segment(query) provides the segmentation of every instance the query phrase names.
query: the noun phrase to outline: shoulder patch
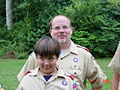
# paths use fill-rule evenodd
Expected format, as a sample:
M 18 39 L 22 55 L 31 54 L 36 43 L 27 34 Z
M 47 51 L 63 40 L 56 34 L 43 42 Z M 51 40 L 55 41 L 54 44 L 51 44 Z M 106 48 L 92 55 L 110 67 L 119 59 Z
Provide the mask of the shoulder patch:
M 32 73 L 29 71 L 28 71 L 24 74 L 27 75 L 28 73 Z
M 77 45 L 75 45 L 79 48 L 81 48 L 89 52 L 91 51 L 87 48 L 83 46 Z

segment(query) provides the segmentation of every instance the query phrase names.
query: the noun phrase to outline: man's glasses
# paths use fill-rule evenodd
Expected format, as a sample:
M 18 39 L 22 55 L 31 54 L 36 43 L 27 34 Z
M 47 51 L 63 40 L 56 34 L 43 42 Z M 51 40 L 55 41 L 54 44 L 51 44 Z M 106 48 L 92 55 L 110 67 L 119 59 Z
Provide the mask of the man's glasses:
M 60 26 L 56 26 L 50 29 L 53 29 L 57 31 L 62 30 L 60 29 L 67 30 L 72 27 L 69 27 L 65 25 L 61 27 Z

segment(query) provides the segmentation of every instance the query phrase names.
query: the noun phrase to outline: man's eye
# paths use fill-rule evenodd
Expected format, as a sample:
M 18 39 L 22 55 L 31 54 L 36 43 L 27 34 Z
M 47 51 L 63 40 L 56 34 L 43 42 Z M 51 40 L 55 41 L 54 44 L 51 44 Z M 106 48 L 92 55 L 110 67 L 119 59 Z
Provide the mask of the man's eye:
M 67 26 L 63 26 L 63 29 L 68 29 L 68 27 Z
M 60 29 L 60 27 L 56 27 L 53 29 L 58 30 Z

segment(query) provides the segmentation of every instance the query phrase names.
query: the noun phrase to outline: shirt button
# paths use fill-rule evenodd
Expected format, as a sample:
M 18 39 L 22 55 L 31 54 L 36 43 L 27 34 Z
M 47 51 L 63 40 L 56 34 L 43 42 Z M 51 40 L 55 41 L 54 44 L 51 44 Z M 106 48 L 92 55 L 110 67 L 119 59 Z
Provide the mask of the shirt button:
M 76 74 L 76 72 L 73 73 Z
M 76 65 L 73 66 L 76 67 Z

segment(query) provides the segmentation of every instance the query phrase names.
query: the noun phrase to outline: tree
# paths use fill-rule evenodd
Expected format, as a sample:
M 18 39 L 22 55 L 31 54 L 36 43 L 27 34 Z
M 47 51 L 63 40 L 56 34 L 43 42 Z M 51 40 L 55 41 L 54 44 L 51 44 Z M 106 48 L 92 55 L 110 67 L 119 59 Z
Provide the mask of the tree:
M 12 0 L 6 0 L 6 19 L 7 29 L 10 30 L 11 29 L 12 21 L 12 16 L 13 18 L 12 13 Z

